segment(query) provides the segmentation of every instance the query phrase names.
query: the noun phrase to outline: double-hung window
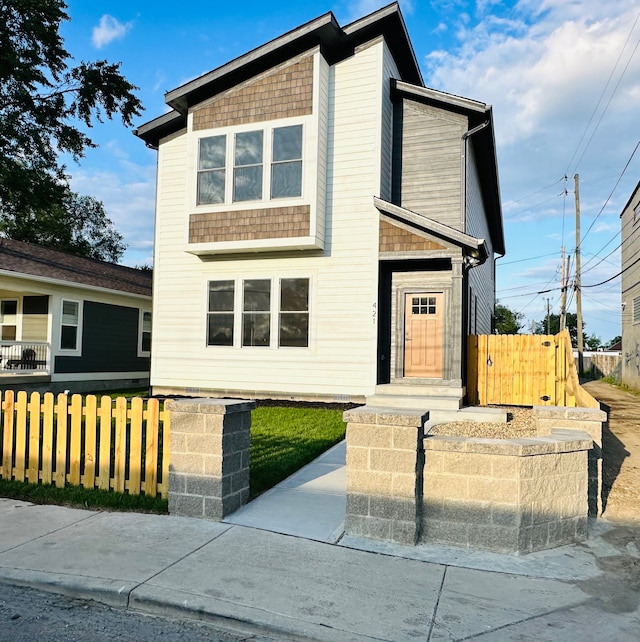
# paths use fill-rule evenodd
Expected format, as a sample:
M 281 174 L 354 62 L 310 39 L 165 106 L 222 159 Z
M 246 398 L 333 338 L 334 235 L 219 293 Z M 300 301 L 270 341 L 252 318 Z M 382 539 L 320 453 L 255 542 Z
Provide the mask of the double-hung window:
M 139 333 L 140 331 L 139 340 L 139 355 L 145 356 L 150 354 L 151 346 L 151 318 L 152 320 L 151 312 L 142 310 Z
M 307 347 L 309 340 L 309 279 L 303 278 L 294 278 L 286 279 L 282 278 L 280 283 L 279 328 L 279 347 Z
M 225 280 L 221 281 L 209 281 L 207 327 L 207 345 L 216 346 L 232 346 L 234 339 L 234 305 L 235 285 L 233 280 Z
M 225 195 L 226 135 L 219 135 L 199 139 L 199 146 L 197 190 L 197 204 L 215 204 L 224 203 Z
M 297 125 L 274 128 L 273 133 L 271 176 L 271 198 L 294 197 L 301 197 L 302 181 L 302 125 Z
M 0 339 L 7 341 L 15 341 L 17 337 L 18 301 L 13 299 L 0 301 Z
M 78 350 L 79 326 L 79 302 L 76 301 L 62 300 L 61 334 L 60 345 L 62 350 Z
M 270 346 L 271 296 L 271 279 L 253 279 L 243 281 L 242 346 Z
M 235 137 L 233 199 L 236 202 L 240 201 L 261 200 L 263 196 L 263 130 L 237 133 Z

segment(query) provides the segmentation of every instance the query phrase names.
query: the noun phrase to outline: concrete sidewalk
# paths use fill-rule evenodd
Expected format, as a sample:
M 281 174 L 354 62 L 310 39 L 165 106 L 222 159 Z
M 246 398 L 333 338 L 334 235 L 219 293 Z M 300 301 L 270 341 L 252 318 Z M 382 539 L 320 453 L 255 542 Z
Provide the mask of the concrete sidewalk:
M 394 547 L 341 540 L 341 546 L 240 526 L 179 517 L 142 514 L 96 512 L 53 506 L 41 506 L 0 498 L 0 581 L 54 591 L 154 614 L 210 619 L 230 629 L 266 633 L 280 638 L 341 641 L 468 640 L 637 640 L 640 631 L 639 584 L 640 554 L 634 532 L 600 522 L 596 534 L 587 544 L 521 557 L 489 555 L 435 547 Z M 350 547 L 379 549 L 376 553 Z

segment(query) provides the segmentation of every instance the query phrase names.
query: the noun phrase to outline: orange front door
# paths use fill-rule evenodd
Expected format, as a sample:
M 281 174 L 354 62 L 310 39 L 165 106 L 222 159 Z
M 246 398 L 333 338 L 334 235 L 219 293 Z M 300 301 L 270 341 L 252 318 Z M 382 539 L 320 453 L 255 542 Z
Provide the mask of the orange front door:
M 442 365 L 443 297 L 442 293 L 406 293 L 405 298 L 405 332 L 404 377 L 442 378 Z

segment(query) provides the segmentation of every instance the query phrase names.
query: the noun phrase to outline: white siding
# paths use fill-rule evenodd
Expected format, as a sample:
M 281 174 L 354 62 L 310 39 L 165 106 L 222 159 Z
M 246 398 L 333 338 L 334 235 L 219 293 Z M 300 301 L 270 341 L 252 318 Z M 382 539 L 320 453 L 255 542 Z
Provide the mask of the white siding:
M 158 387 L 213 389 L 290 394 L 356 395 L 371 394 L 375 385 L 376 326 L 372 315 L 377 297 L 377 211 L 373 206 L 373 197 L 380 188 L 380 162 L 376 152 L 380 147 L 381 74 L 384 43 L 377 43 L 327 70 L 326 81 L 319 82 L 318 118 L 326 118 L 326 162 L 318 163 L 326 174 L 325 213 L 325 249 L 323 253 L 297 253 L 235 258 L 201 259 L 184 251 L 184 236 L 189 180 L 196 180 L 186 172 L 187 137 L 183 132 L 162 143 L 159 151 L 156 244 L 152 362 L 152 385 Z M 214 279 L 309 277 L 311 281 L 310 304 L 310 345 L 308 349 L 246 348 L 209 347 L 205 346 L 207 282 Z M 324 126 L 319 122 L 319 144 L 324 144 Z
M 466 191 L 466 232 L 472 236 L 485 239 L 489 252 L 489 258 L 483 265 L 470 269 L 469 274 L 469 281 L 470 291 L 469 301 L 471 321 L 468 328 L 471 333 L 488 334 L 492 333 L 492 316 L 494 311 L 495 285 L 495 264 L 493 260 L 493 249 L 481 192 L 475 156 L 472 143 L 468 142 L 467 148 Z

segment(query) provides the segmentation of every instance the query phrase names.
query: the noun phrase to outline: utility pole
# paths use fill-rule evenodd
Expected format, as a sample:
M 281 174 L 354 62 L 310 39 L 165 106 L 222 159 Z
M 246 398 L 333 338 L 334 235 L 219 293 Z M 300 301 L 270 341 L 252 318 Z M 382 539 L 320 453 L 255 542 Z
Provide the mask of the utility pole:
M 561 333 L 566 327 L 566 282 L 567 274 L 565 262 L 565 247 L 562 245 L 561 252 L 561 269 L 562 273 L 561 280 L 561 291 L 560 310 L 559 329 Z
M 580 211 L 579 188 L 579 175 L 576 173 L 574 177 L 575 185 L 575 200 L 576 222 L 576 246 L 575 255 L 576 273 L 575 282 L 576 300 L 577 322 L 577 338 L 578 360 L 578 372 L 579 376 L 583 375 L 584 366 L 583 355 L 583 326 L 581 296 L 581 273 L 580 250 Z
M 547 308 L 546 315 L 547 335 L 551 334 L 550 333 L 550 300 L 551 299 L 547 298 Z

